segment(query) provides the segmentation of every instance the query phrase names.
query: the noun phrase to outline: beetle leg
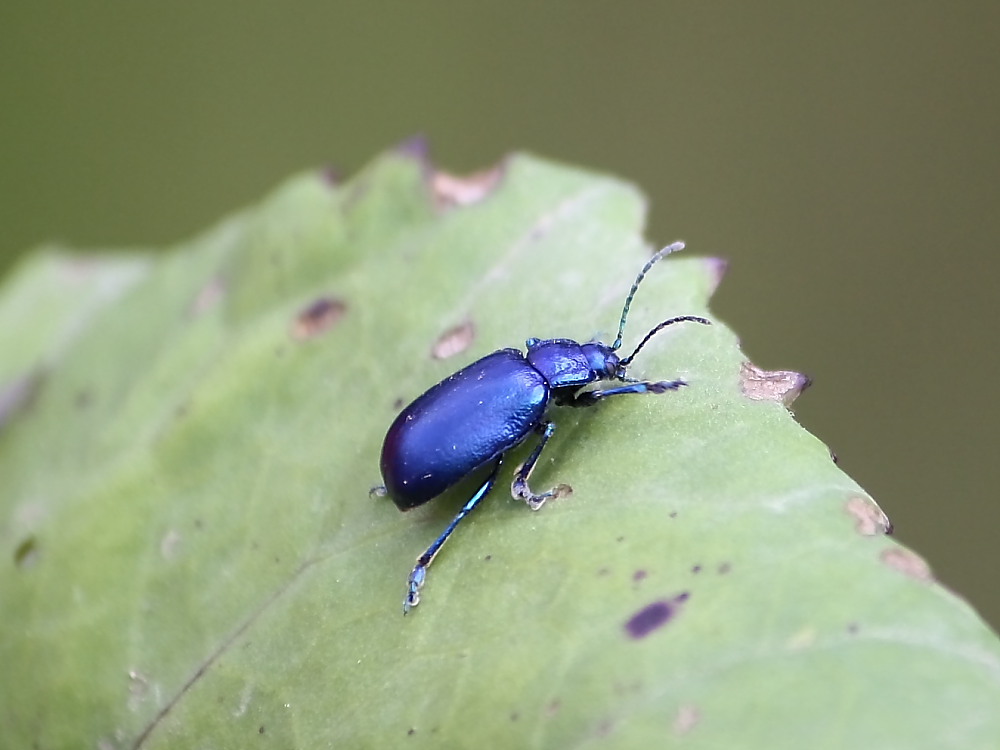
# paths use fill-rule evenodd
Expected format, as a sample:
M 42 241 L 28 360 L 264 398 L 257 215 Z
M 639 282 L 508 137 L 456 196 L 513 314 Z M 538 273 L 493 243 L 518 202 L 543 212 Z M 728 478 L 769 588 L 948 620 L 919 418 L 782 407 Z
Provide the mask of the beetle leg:
M 560 484 L 547 491 L 537 495 L 531 491 L 527 482 L 545 445 L 555 430 L 555 423 L 547 422 L 542 429 L 542 437 L 526 461 L 517 468 L 511 487 L 512 496 L 516 499 L 524 500 L 532 510 L 537 510 L 550 498 L 556 498 L 568 495 L 573 491 L 569 485 Z
M 427 570 L 442 547 L 454 531 L 457 526 L 479 503 L 490 491 L 494 485 L 503 461 L 502 454 L 497 460 L 491 472 L 485 481 L 454 518 L 443 532 L 417 560 L 416 564 L 408 579 L 408 590 L 404 601 L 403 612 L 405 616 L 411 608 L 417 606 L 420 600 L 420 591 L 426 580 Z
M 624 386 L 609 389 L 584 391 L 575 395 L 572 400 L 564 401 L 565 405 L 577 407 L 585 407 L 594 405 L 599 401 L 611 396 L 624 394 L 663 393 L 669 390 L 676 390 L 687 384 L 682 380 L 652 382 L 648 381 L 637 381 Z

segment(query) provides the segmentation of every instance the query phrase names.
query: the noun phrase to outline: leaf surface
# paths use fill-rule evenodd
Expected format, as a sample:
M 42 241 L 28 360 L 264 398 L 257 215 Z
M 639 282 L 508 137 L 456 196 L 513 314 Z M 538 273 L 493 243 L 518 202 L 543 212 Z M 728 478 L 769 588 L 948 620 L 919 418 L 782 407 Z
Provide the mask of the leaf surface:
M 37 254 L 0 286 L 0 540 L 8 560 L 0 584 L 0 718 L 10 747 L 389 747 L 988 748 L 1000 737 L 1000 653 L 996 637 L 968 606 L 935 583 L 922 560 L 884 535 L 885 518 L 865 492 L 835 466 L 826 447 L 796 423 L 782 401 L 803 387 L 793 374 L 767 374 L 746 365 L 734 334 L 707 307 L 724 265 L 690 250 L 656 266 L 635 297 L 623 352 L 659 321 L 678 314 L 706 315 L 715 326 L 677 325 L 659 334 L 638 357 L 632 375 L 689 382 L 676 393 L 616 398 L 591 409 L 553 411 L 558 428 L 531 481 L 536 490 L 565 481 L 575 492 L 533 514 L 505 491 L 527 445 L 514 452 L 498 487 L 446 546 L 432 567 L 421 605 L 406 619 L 400 613 L 407 573 L 469 495 L 459 489 L 404 515 L 388 500 L 371 498 L 384 431 L 402 406 L 462 365 L 531 336 L 613 340 L 623 298 L 650 250 L 642 238 L 644 198 L 627 183 L 517 154 L 495 171 L 464 180 L 442 175 L 410 150 L 388 152 L 343 186 L 311 173 L 291 180 L 261 202 L 164 255 Z

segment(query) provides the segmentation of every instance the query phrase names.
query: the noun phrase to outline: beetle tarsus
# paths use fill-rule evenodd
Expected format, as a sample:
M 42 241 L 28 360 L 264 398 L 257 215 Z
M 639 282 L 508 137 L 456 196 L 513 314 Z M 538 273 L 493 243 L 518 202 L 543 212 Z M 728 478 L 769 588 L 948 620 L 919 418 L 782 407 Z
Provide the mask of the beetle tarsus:
M 429 561 L 425 563 L 422 558 L 414 568 L 409 577 L 407 594 L 404 600 L 403 613 L 405 615 L 414 607 L 418 606 L 420 599 L 420 591 L 426 579 L 427 568 Z
M 526 461 L 517 468 L 511 487 L 512 497 L 526 502 L 530 509 L 538 511 L 547 500 L 567 496 L 572 492 L 572 488 L 565 484 L 560 484 L 543 493 L 537 494 L 532 492 L 528 484 L 528 480 L 546 443 L 555 431 L 555 423 L 549 422 L 543 425 L 541 429 L 541 438 Z
M 527 478 L 518 474 L 512 483 L 512 495 L 517 499 L 524 500 L 531 510 L 539 510 L 545 503 L 548 499 L 556 499 L 570 495 L 572 492 L 572 486 L 565 484 L 560 484 L 543 493 L 537 494 L 532 492 L 527 483 Z
M 658 394 L 663 393 L 669 390 L 676 390 L 687 385 L 685 381 L 678 379 L 676 380 L 647 383 L 649 392 Z

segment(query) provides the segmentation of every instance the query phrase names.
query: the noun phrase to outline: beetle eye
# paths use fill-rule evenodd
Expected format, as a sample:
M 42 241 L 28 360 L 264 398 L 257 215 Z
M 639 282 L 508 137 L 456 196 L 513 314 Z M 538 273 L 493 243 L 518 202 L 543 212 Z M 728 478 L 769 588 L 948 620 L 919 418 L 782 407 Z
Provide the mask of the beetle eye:
M 624 373 L 624 368 L 620 366 L 620 361 L 617 355 L 613 353 L 606 354 L 605 363 L 605 369 L 608 375 L 614 377 L 618 377 Z

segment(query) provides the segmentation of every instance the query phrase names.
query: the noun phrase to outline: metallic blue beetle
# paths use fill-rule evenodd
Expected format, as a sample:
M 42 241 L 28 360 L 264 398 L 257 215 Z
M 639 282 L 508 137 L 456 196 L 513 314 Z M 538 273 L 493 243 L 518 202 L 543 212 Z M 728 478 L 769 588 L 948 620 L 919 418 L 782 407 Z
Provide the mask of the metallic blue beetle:
M 615 352 L 620 348 L 628 311 L 639 284 L 653 265 L 685 245 L 678 241 L 655 254 L 640 271 L 626 299 L 615 343 L 609 346 L 601 342 L 581 343 L 566 339 L 527 339 L 527 355 L 516 349 L 501 349 L 467 366 L 431 388 L 403 410 L 389 428 L 383 444 L 380 466 L 385 486 L 374 489 L 379 495 L 387 492 L 402 511 L 424 504 L 481 468 L 489 473 L 447 528 L 419 558 L 410 575 L 404 605 L 404 614 L 417 604 L 431 562 L 458 525 L 494 487 L 505 453 L 523 442 L 533 432 L 541 437 L 526 461 L 516 469 L 511 489 L 513 497 L 524 500 L 533 511 L 539 509 L 547 499 L 569 494 L 572 488 L 563 484 L 536 495 L 528 486 L 528 479 L 555 427 L 548 417 L 548 405 L 586 407 L 615 394 L 662 393 L 686 385 L 680 380 L 651 382 L 634 380 L 626 375 L 627 368 L 650 338 L 667 326 L 687 320 L 709 325 L 705 318 L 690 316 L 673 317 L 652 328 L 631 354 L 621 360 Z M 618 380 L 628 385 L 600 390 L 581 390 L 585 385 L 604 380 Z

